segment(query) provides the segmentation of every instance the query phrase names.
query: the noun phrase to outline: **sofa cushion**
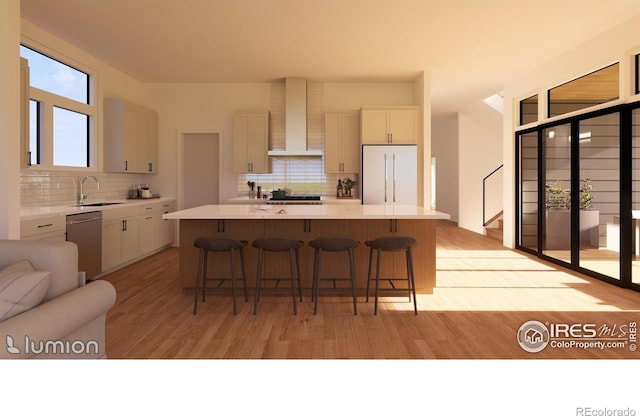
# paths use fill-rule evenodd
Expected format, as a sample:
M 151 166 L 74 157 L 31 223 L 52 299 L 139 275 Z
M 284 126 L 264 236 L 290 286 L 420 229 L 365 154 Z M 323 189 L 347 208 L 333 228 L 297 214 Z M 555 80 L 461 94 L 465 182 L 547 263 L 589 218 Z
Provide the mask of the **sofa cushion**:
M 0 271 L 0 322 L 36 306 L 41 302 L 48 290 L 50 279 L 50 272 L 40 271 L 35 271 L 29 260 L 22 260 L 5 268 Z

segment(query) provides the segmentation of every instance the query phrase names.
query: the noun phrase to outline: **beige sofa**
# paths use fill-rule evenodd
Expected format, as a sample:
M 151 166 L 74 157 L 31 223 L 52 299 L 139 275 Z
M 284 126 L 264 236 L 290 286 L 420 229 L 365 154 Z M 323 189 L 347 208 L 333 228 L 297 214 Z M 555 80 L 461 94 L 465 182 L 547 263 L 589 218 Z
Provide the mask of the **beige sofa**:
M 21 285 L 21 280 L 26 282 L 31 278 L 39 279 L 40 289 L 19 289 L 29 294 L 40 290 L 44 295 L 43 300 L 33 299 L 35 305 L 20 306 L 29 309 L 11 316 L 11 304 L 6 299 L 12 296 L 6 295 L 1 301 L 0 318 L 5 317 L 0 323 L 0 358 L 106 358 L 105 343 L 105 321 L 107 312 L 115 302 L 116 294 L 114 287 L 109 282 L 99 280 L 85 285 L 83 273 L 78 272 L 78 251 L 75 243 L 65 242 L 12 240 L 0 240 L 0 271 L 12 265 L 29 262 L 35 272 L 14 275 L 13 287 Z M 6 282 L 13 277 L 9 276 L 0 290 L 9 286 Z M 27 299 L 29 295 L 18 294 Z

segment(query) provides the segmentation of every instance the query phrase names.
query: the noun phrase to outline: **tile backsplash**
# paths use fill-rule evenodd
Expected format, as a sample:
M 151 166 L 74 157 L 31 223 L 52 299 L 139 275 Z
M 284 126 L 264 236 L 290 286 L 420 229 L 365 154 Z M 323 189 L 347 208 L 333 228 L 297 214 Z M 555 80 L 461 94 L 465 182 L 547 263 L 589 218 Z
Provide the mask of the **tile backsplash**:
M 72 171 L 22 170 L 20 180 L 21 207 L 54 206 L 78 203 L 79 183 L 87 174 Z M 90 173 L 97 178 L 100 184 L 99 191 L 95 182 L 91 179 L 86 180 L 84 186 L 84 193 L 88 196 L 87 201 L 121 200 L 127 198 L 129 190 L 133 184 L 146 184 L 149 178 L 144 175 L 109 173 Z
M 244 196 L 248 194 L 249 189 L 247 182 L 252 181 L 261 186 L 263 191 L 268 192 L 275 189 L 290 189 L 292 193 L 299 193 L 335 196 L 338 180 L 348 178 L 357 181 L 359 176 L 354 173 L 330 174 L 324 173 L 322 158 L 298 157 L 272 157 L 272 173 L 266 174 L 237 174 L 238 181 L 237 186 L 238 196 Z

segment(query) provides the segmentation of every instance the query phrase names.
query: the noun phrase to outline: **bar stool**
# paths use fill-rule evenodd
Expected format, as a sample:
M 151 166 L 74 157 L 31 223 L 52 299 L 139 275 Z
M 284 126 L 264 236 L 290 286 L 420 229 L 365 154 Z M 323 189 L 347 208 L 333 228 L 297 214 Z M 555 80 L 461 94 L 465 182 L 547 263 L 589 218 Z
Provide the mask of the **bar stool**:
M 333 281 L 333 288 L 324 288 L 323 290 L 341 291 L 344 289 L 336 287 L 336 281 L 349 281 L 351 284 L 351 289 L 353 301 L 354 315 L 357 315 L 357 305 L 356 280 L 354 254 L 354 249 L 360 245 L 360 242 L 349 238 L 318 238 L 309 242 L 309 246 L 314 247 L 314 263 L 312 293 L 312 301 L 314 301 L 314 315 L 317 314 L 318 296 L 320 281 Z M 320 278 L 320 268 L 322 255 L 323 251 L 334 252 L 348 252 L 350 273 L 348 278 L 337 278 L 333 277 L 327 278 Z
M 263 261 L 265 252 L 289 252 L 291 291 L 293 305 L 294 315 L 297 315 L 297 305 L 295 289 L 297 283 L 300 300 L 302 302 L 302 292 L 300 276 L 299 249 L 304 243 L 298 240 L 287 238 L 258 238 L 252 242 L 252 246 L 259 249 L 256 279 L 256 284 L 254 304 L 254 315 L 256 314 L 261 290 L 279 290 L 278 285 L 283 278 L 264 278 Z M 272 288 L 261 288 L 263 281 L 275 281 L 276 285 Z
M 366 293 L 366 301 L 368 302 L 369 296 L 373 258 L 373 252 L 376 251 L 377 256 L 375 282 L 375 296 L 374 315 L 377 315 L 377 310 L 379 294 L 381 251 L 392 252 L 404 251 L 406 255 L 407 277 L 386 277 L 381 279 L 388 281 L 391 287 L 382 290 L 389 291 L 409 291 L 413 296 L 414 312 L 417 316 L 417 307 L 415 285 L 414 272 L 412 258 L 412 248 L 417 246 L 417 241 L 413 237 L 397 236 L 391 236 L 389 237 L 380 237 L 370 241 L 366 241 L 365 245 L 370 247 L 369 266 Z M 398 280 L 406 280 L 409 288 L 396 288 L 393 283 Z
M 219 238 L 199 237 L 194 242 L 194 246 L 199 248 L 199 254 L 193 314 L 195 315 L 197 311 L 199 292 L 202 292 L 202 302 L 205 302 L 205 293 L 208 291 L 225 291 L 229 289 L 221 287 L 225 282 L 230 281 L 233 301 L 233 313 L 237 315 L 236 300 L 236 279 L 235 256 L 235 251 L 238 250 L 240 254 L 243 287 L 245 302 L 248 302 L 245 265 L 244 256 L 244 247 L 249 243 L 244 240 L 238 240 L 226 238 Z M 231 265 L 231 277 L 217 277 L 215 278 L 207 277 L 208 265 L 208 256 L 209 252 L 229 252 Z M 218 281 L 217 287 L 206 287 L 207 281 Z

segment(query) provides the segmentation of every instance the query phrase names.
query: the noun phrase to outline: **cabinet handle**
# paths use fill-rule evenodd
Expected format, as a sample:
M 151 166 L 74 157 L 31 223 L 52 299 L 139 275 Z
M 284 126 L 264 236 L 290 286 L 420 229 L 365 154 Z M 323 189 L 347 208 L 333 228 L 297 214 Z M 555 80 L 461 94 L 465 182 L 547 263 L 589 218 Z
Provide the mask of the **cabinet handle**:
M 122 221 L 122 227 L 123 225 L 122 231 L 125 232 L 127 231 L 127 220 L 125 219 L 123 220 Z
M 51 223 L 47 224 L 38 225 L 37 228 L 43 228 L 53 226 L 53 224 Z
M 149 162 L 151 163 L 148 163 L 148 170 L 149 172 L 153 172 L 153 163 Z
M 125 160 L 125 169 L 123 170 L 128 171 L 128 162 L 129 161 Z
M 145 217 L 145 220 L 149 220 L 153 218 L 153 216 L 149 217 Z
M 31 159 L 31 155 L 32 153 L 33 152 L 29 151 L 26 156 L 27 158 L 27 166 L 32 166 Z

